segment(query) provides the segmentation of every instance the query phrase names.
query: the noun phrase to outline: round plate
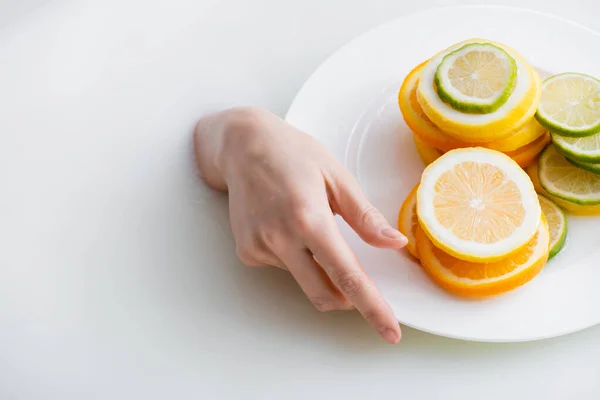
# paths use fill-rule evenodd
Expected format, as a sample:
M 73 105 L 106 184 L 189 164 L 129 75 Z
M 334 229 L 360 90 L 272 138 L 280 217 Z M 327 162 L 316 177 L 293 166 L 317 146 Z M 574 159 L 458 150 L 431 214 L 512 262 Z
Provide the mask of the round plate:
M 397 107 L 397 92 L 403 79 L 414 66 L 454 43 L 474 36 L 502 42 L 516 49 L 537 69 L 553 73 L 572 71 L 594 74 L 600 71 L 600 51 L 600 35 L 580 25 L 555 17 L 525 10 L 495 7 L 458 7 L 432 10 L 407 16 L 376 28 L 347 44 L 321 65 L 299 92 L 286 117 L 288 121 L 318 138 L 357 178 L 370 200 L 393 223 L 404 198 L 419 180 L 424 167 L 418 157 L 408 129 Z M 505 295 L 483 300 L 465 300 L 448 294 L 434 285 L 415 262 L 404 253 L 374 249 L 363 243 L 341 222 L 342 230 L 363 265 L 390 304 L 401 323 L 435 334 L 469 340 L 496 342 L 528 341 L 564 335 L 600 323 L 600 269 L 596 266 L 600 255 L 600 237 L 597 233 L 600 219 L 591 217 L 569 217 L 570 236 L 566 249 L 549 263 L 538 277 L 528 284 Z

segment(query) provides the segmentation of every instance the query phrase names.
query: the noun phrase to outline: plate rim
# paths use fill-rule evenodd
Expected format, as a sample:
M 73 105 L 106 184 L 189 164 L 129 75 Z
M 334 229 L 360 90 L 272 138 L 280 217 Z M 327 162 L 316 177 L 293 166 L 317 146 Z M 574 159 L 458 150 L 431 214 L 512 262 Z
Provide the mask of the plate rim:
M 349 40 L 336 49 L 323 60 L 313 71 L 299 88 L 291 102 L 285 114 L 284 119 L 289 122 L 290 117 L 295 111 L 300 99 L 311 82 L 338 53 L 351 46 L 359 40 L 375 31 L 411 18 L 420 17 L 447 10 L 455 11 L 480 9 L 489 10 L 499 10 L 526 13 L 549 19 L 555 20 L 582 30 L 600 39 L 600 32 L 578 22 L 553 14 L 529 8 L 499 5 L 452 5 L 448 6 L 431 7 L 408 13 L 396 18 L 391 19 L 368 29 Z M 493 338 L 485 338 L 474 336 L 465 336 L 444 332 L 404 321 L 399 315 L 395 313 L 398 322 L 408 327 L 421 331 L 439 336 L 466 341 L 489 343 L 523 343 L 549 339 L 569 335 L 592 327 L 600 324 L 600 317 L 590 323 L 563 330 L 557 330 L 545 335 L 531 336 L 519 338 L 515 337 Z

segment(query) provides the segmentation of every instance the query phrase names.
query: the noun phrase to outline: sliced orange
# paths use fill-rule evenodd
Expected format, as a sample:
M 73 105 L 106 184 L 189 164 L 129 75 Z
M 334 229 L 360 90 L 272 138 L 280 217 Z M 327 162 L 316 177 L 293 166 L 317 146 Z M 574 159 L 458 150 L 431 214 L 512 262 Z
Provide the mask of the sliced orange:
M 543 215 L 536 233 L 527 245 L 509 257 L 495 262 L 481 263 L 465 261 L 454 257 L 435 247 L 431 241 L 420 227 L 417 228 L 416 236 L 422 265 L 425 271 L 437 285 L 456 295 L 472 297 L 492 296 L 512 290 L 530 281 L 539 273 L 547 261 L 549 253 L 549 227 Z
M 416 149 L 418 154 L 422 161 L 426 166 L 430 164 L 440 157 L 444 153 L 437 149 L 428 145 L 421 139 L 417 136 L 413 135 L 414 140 Z
M 541 210 L 537 195 L 529 176 L 509 157 L 499 152 L 482 148 L 470 148 L 450 151 L 439 158 L 425 169 L 417 193 L 417 211 L 420 224 L 424 231 L 437 247 L 458 258 L 470 261 L 487 262 L 500 260 L 519 250 L 529 242 L 537 231 L 541 216 Z
M 539 181 L 538 172 L 538 166 L 537 162 L 533 162 L 526 170 L 533 183 L 534 186 L 537 192 L 548 198 L 565 210 L 571 212 L 572 214 L 585 216 L 600 215 L 600 205 L 581 205 L 567 201 L 552 195 L 543 189 Z
M 417 99 L 417 88 L 420 74 L 426 62 L 424 62 L 416 67 L 408 74 L 403 83 L 398 94 L 398 102 L 401 112 L 406 123 L 413 132 L 423 142 L 429 146 L 446 152 L 457 148 L 474 147 L 480 146 L 504 152 L 513 151 L 534 141 L 543 135 L 547 130 L 539 124 L 535 118 L 531 118 L 521 129 L 512 135 L 504 139 L 488 143 L 473 143 L 457 140 L 439 128 L 426 116 Z M 534 113 L 536 104 L 532 102 L 532 110 Z
M 408 241 L 406 247 L 410 253 L 416 258 L 419 259 L 418 249 L 416 242 L 416 230 L 418 226 L 418 222 L 416 210 L 416 196 L 418 185 L 416 185 L 407 196 L 403 203 L 398 216 L 398 230 L 407 237 Z
M 545 134 L 533 142 L 514 151 L 510 152 L 505 152 L 505 154 L 512 158 L 520 167 L 525 168 L 535 162 L 542 151 L 551 140 L 551 135 L 547 132 Z

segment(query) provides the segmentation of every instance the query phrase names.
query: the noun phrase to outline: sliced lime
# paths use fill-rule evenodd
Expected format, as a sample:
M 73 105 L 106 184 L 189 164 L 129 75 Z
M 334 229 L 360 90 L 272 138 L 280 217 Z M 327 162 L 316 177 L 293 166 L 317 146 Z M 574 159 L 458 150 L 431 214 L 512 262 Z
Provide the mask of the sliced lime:
M 443 58 L 437 68 L 434 80 L 439 97 L 453 108 L 466 113 L 487 114 L 495 111 L 507 102 L 517 83 L 517 66 L 515 60 L 504 50 L 490 43 L 470 43 L 450 53 Z
M 600 134 L 595 134 L 590 136 L 578 138 L 572 137 L 561 136 L 557 134 L 552 134 L 552 139 L 558 151 L 567 157 L 574 160 L 587 163 L 600 163 Z
M 567 235 L 567 220 L 565 215 L 561 208 L 553 202 L 553 201 L 542 195 L 538 195 L 541 207 L 549 226 L 550 234 L 550 248 L 549 259 L 551 259 L 561 251 L 566 241 Z
M 542 83 L 542 94 L 536 115 L 539 122 L 553 133 L 570 137 L 583 137 L 592 135 L 600 132 L 600 80 L 585 74 L 573 73 L 565 73 L 550 77 Z
M 581 205 L 595 205 L 600 204 L 600 176 L 577 167 L 572 164 L 561 154 L 556 149 L 553 145 L 549 145 L 542 153 L 539 158 L 539 167 L 538 174 L 541 186 L 549 193 L 559 198 Z
M 583 169 L 592 173 L 600 175 L 600 164 L 596 164 L 583 162 L 573 159 L 569 157 L 565 157 L 570 163 L 579 168 Z

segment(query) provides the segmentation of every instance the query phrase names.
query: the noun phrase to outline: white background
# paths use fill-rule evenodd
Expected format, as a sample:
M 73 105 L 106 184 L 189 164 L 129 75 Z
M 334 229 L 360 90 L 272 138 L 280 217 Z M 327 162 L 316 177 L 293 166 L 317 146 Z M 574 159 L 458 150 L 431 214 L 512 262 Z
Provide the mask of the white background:
M 191 125 L 201 113 L 230 105 L 249 104 L 264 106 L 283 116 L 299 86 L 331 52 L 365 30 L 415 10 L 459 2 L 390 0 L 368 1 L 272 0 L 138 1 L 0 0 L 0 132 L 4 158 L 0 160 L 0 176 L 3 184 L 0 238 L 6 246 L 0 253 L 0 399 L 299 399 L 310 398 L 507 399 L 597 399 L 600 395 L 600 327 L 557 339 L 512 345 L 470 343 L 436 337 L 407 328 L 399 346 L 385 345 L 355 313 L 320 314 L 313 309 L 293 282 L 284 272 L 248 270 L 237 263 L 227 223 L 226 199 L 196 183 L 186 153 Z M 500 1 L 556 14 L 594 28 L 600 9 L 598 1 Z

